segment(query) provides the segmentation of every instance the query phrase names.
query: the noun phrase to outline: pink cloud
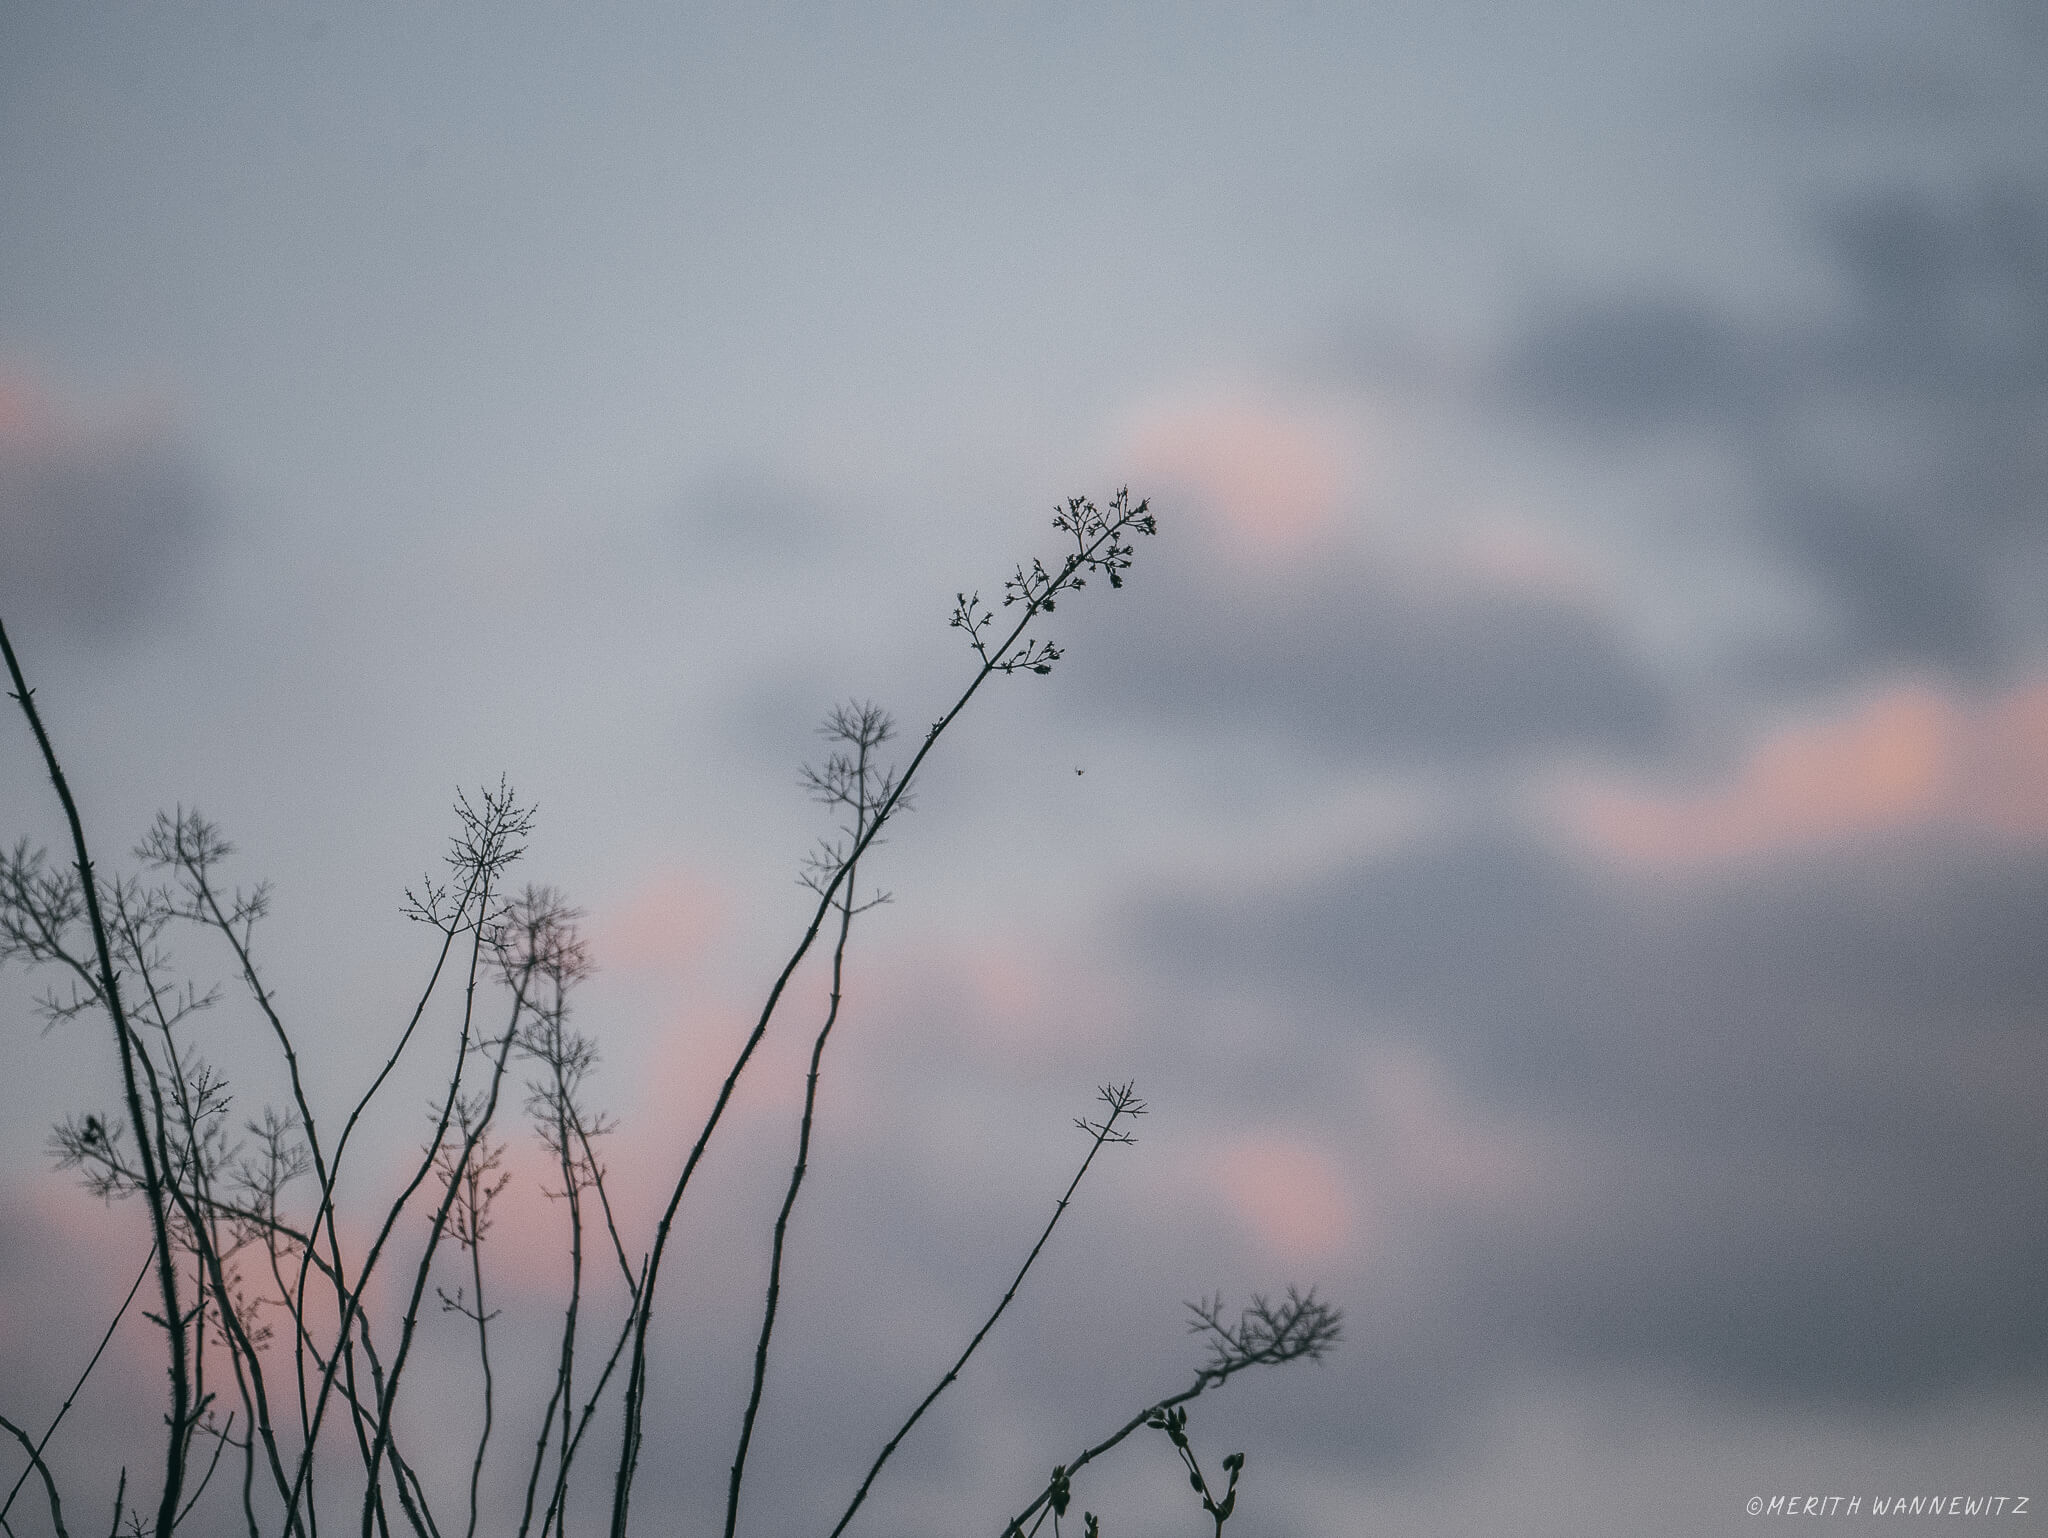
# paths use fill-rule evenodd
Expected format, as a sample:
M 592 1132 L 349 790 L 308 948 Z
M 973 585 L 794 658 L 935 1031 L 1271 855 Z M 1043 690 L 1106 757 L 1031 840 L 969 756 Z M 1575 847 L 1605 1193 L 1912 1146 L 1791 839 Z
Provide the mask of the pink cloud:
M 1535 1133 L 1492 1122 L 1461 1097 L 1439 1066 L 1419 1049 L 1390 1046 L 1375 1053 L 1365 1083 L 1367 1141 L 1377 1173 L 1415 1202 L 1432 1206 L 1447 1203 L 1489 1208 L 1527 1194 L 1556 1163 L 1556 1154 Z
M 1215 1182 L 1227 1204 L 1262 1247 L 1276 1258 L 1291 1263 L 1315 1263 L 1341 1253 L 1352 1241 L 1359 1216 L 1341 1168 L 1334 1160 L 1301 1137 L 1288 1133 L 1258 1133 L 1233 1140 L 1216 1155 Z
M 174 431 L 177 419 L 172 395 L 160 385 L 135 383 L 110 397 L 83 399 L 53 391 L 35 368 L 0 357 L 0 458 L 99 455 L 163 440 Z
M 964 1061 L 977 1060 L 1024 1073 L 1043 1068 L 1114 1041 L 1134 1011 L 1114 978 L 1050 940 L 1015 935 L 981 943 L 908 943 L 879 950 L 863 962 L 849 984 L 848 1002 L 860 1034 L 885 1041 L 891 1053 L 943 1054 Z
M 542 1298 L 566 1297 L 570 1257 L 567 1204 L 546 1194 L 563 1190 L 559 1166 L 541 1144 L 524 1116 L 499 1123 L 495 1131 L 506 1140 L 497 1172 L 513 1177 L 490 1209 L 483 1253 L 487 1288 L 507 1288 Z M 594 1276 L 607 1286 L 618 1273 L 610 1262 L 598 1197 L 587 1192 L 583 1198 L 586 1282 Z M 468 1261 L 451 1235 L 442 1241 L 437 1261 L 455 1286 Z M 614 1183 L 609 1149 L 601 1139 L 597 1151 L 606 1164 L 608 1190 Z M 431 1202 L 438 1202 L 443 1189 L 437 1179 L 422 1190 Z
M 688 1003 L 671 1011 L 659 1032 L 655 1047 L 635 1078 L 633 1101 L 623 1113 L 630 1129 L 647 1136 L 658 1125 L 688 1125 L 693 1129 L 714 1104 L 719 1089 L 754 1022 L 747 1010 L 723 1004 Z M 785 1007 L 766 1049 L 779 1053 L 800 1014 L 793 998 Z M 760 1081 L 773 1076 L 766 1063 L 755 1063 L 748 1072 L 749 1087 L 758 1091 Z
M 601 966 L 662 971 L 677 970 L 701 955 L 722 926 L 727 906 L 724 893 L 711 882 L 689 871 L 667 869 L 644 880 L 623 902 L 600 915 L 592 927 L 593 956 Z
M 1211 531 L 1234 546 L 1294 555 L 1331 530 L 1354 477 L 1346 436 L 1328 418 L 1238 398 L 1218 397 L 1155 408 L 1140 415 L 1126 434 L 1126 451 L 1135 475 L 1147 485 L 1183 490 L 1211 522 Z
M 2031 839 L 2048 839 L 2048 680 L 2013 692 L 1989 710 L 1977 724 L 1969 768 L 1972 804 L 1980 821 L 1997 831 Z
M 14 1402 L 3 1407 L 18 1420 L 43 1422 L 61 1401 L 64 1389 L 83 1366 L 139 1271 L 152 1255 L 147 1214 L 139 1202 L 105 1203 L 94 1199 L 70 1176 L 32 1176 L 0 1184 L 0 1378 Z M 145 1318 L 147 1310 L 163 1308 L 152 1272 L 125 1315 L 82 1407 L 87 1414 L 106 1405 L 110 1397 L 158 1407 L 163 1380 L 163 1337 Z M 190 1300 L 189 1279 L 181 1276 L 187 1304 Z
M 48 438 L 56 432 L 57 416 L 45 396 L 26 375 L 0 362 L 0 451 L 18 450 Z
M 1460 532 L 1452 550 L 1460 573 L 1486 590 L 1602 610 L 1611 607 L 1615 584 L 1613 571 L 1592 551 L 1570 540 L 1561 531 L 1529 518 L 1502 513 L 1476 520 Z
M 1842 715 L 1785 726 L 1760 743 L 1728 782 L 1696 792 L 1674 793 L 1598 782 L 1570 787 L 1561 797 L 1565 821 L 1579 837 L 1610 857 L 1641 864 L 1692 864 L 1918 826 L 1943 826 L 2034 839 L 2048 838 L 2048 680 L 1984 701 L 1970 701 L 1916 683 L 1899 686 Z

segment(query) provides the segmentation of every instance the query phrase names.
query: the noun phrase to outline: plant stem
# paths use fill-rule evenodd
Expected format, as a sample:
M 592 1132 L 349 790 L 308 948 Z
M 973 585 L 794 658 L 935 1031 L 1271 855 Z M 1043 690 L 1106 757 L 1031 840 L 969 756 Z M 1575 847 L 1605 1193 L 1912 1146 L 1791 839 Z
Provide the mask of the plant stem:
M 950 708 L 933 724 L 900 777 L 824 888 L 809 924 L 770 989 L 756 1023 L 723 1083 L 710 1114 L 685 1160 L 657 1226 L 637 1304 L 628 1322 L 632 1351 L 625 1386 L 620 1462 L 615 1476 L 609 1538 L 627 1538 L 631 1489 L 641 1441 L 647 1369 L 647 1336 L 652 1320 L 658 1276 L 680 1202 L 742 1075 L 768 1029 L 793 974 L 811 950 L 851 867 L 859 861 L 904 800 L 925 760 L 944 733 L 994 673 L 1009 670 L 1010 653 L 1035 618 L 1102 559 L 1116 558 L 1118 538 L 1133 527 L 1149 532 L 1151 524 L 1142 502 L 1133 509 L 1122 495 L 1114 505 L 1115 518 L 1105 520 L 1092 537 L 1076 533 L 1076 547 L 1056 576 L 1047 575 L 1044 585 L 1025 595 L 1022 617 L 992 650 L 973 639 L 982 664 Z
M 739 1498 L 752 1434 L 764 1387 L 769 1349 L 778 1311 L 783 1257 L 789 1221 L 806 1174 L 822 1058 L 841 1007 L 844 959 L 854 911 L 854 871 L 850 865 L 840 900 L 841 919 L 832 961 L 832 981 L 827 1015 L 816 1038 L 810 1060 L 797 1154 L 773 1233 L 769 1282 L 754 1360 L 750 1393 L 730 1477 L 724 1532 L 726 1538 L 734 1538 Z M 864 768 L 866 748 L 861 750 Z
M 1127 1086 L 1102 1092 L 1111 1109 L 1109 1117 L 1093 1127 L 1095 1137 L 1085 1157 L 1036 1242 L 1000 1301 L 957 1359 L 880 1452 L 841 1518 L 832 1530 L 831 1538 L 839 1538 L 865 1499 L 876 1477 L 905 1437 L 945 1389 L 949 1387 L 1010 1304 L 1069 1205 L 1074 1194 L 1102 1146 L 1109 1141 L 1129 1142 L 1129 1137 L 1115 1134 L 1113 1130 L 1120 1117 L 1143 1114 L 1144 1107 Z
M 185 1468 L 186 1427 L 190 1410 L 189 1364 L 174 1261 L 171 1251 L 163 1179 L 151 1148 L 134 1063 L 138 1047 L 121 1001 L 110 945 L 80 814 L 5 628 L 0 623 L 0 644 L 14 688 L 14 697 L 30 724 L 68 823 L 100 972 L 99 987 L 114 1029 L 123 1077 L 125 1098 L 143 1168 L 143 1186 L 152 1224 L 165 1331 L 169 1334 L 171 1394 L 165 1477 L 156 1520 L 156 1538 L 169 1538 L 176 1521 Z

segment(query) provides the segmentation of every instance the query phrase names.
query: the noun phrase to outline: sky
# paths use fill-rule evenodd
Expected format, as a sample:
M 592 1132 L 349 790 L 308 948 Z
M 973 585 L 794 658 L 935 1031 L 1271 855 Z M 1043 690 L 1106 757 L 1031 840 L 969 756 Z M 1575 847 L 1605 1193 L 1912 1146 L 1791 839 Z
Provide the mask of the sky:
M 836 701 L 880 702 L 912 749 L 973 664 L 948 611 L 1053 545 L 1052 509 L 1128 485 L 1160 518 L 1121 591 L 1093 584 L 1044 622 L 1066 653 L 1051 675 L 999 678 L 943 740 L 869 874 L 893 899 L 857 921 L 741 1522 L 761 1532 L 827 1531 L 876 1450 L 995 1304 L 1078 1163 L 1095 1087 L 1133 1080 L 1150 1105 L 1134 1147 L 1104 1150 L 1012 1310 L 881 1480 L 852 1533 L 996 1532 L 1057 1464 L 1193 1374 L 1182 1302 L 1312 1285 L 1346 1312 L 1338 1350 L 1197 1400 L 1190 1426 L 1205 1457 L 1247 1454 L 1234 1535 L 1744 1533 L 1756 1497 L 2032 1496 L 1999 1530 L 2048 1533 L 2048 1203 L 2048 20 L 2018 0 L 1208 5 L 8 3 L 0 7 L 0 607 L 107 865 L 166 807 L 202 808 L 276 897 L 257 949 L 328 1115 L 369 1082 L 433 957 L 400 905 L 445 845 L 455 792 L 507 779 L 539 813 L 520 873 L 580 906 L 596 972 L 579 997 L 623 1220 L 642 1237 L 807 909 L 799 862 L 829 824 L 797 777 Z M 690 1532 L 718 1520 L 823 979 L 806 970 L 689 1194 L 656 1340 L 640 1523 Z M 47 1425 L 149 1248 L 140 1208 L 98 1203 L 49 1157 L 51 1123 L 118 1098 L 104 1025 L 43 1026 L 18 965 L 0 977 L 0 1414 Z M 565 1262 L 532 1133 L 512 1128 L 498 1268 L 501 1456 L 534 1430 Z M 155 1456 L 161 1348 L 137 1309 L 51 1448 L 83 1509 Z M 478 1422 L 477 1365 L 458 1318 L 430 1316 L 405 1429 L 445 1514 L 459 1511 Z M 1130 1442 L 1075 1487 L 1116 1538 L 1202 1521 L 1164 1439 Z M 58 846 L 64 826 L 22 722 L 0 729 L 0 837 Z M 285 1091 L 253 1015 L 232 1000 L 195 1028 L 249 1116 Z M 373 1116 L 355 1197 L 366 1214 L 428 1133 L 426 1065 Z M 233 975 L 196 937 L 177 957 L 198 980 Z

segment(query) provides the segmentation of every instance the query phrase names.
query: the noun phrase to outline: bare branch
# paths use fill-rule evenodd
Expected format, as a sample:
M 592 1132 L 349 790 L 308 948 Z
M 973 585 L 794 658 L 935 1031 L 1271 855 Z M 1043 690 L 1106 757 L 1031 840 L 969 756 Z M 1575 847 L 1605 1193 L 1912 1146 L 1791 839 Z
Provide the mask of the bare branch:
M 97 985 L 114 1029 L 127 1103 L 143 1168 L 143 1187 L 151 1217 L 165 1320 L 181 1320 L 176 1273 L 169 1240 L 169 1224 L 163 1179 L 146 1135 L 142 1102 L 135 1071 L 136 1043 L 124 1009 L 81 817 L 4 625 L 0 623 L 0 646 L 14 687 L 13 694 L 30 726 L 70 828 L 78 877 L 97 957 Z M 184 1433 L 190 1406 L 189 1363 L 182 1329 L 167 1325 L 171 1332 L 171 1406 L 165 1477 L 156 1520 L 157 1538 L 168 1538 L 175 1521 L 185 1472 Z
M 1138 1413 L 1112 1434 L 1084 1451 L 1068 1464 L 1057 1467 L 1046 1488 L 1004 1528 L 1005 1535 L 1024 1532 L 1024 1524 L 1051 1508 L 1056 1490 L 1065 1486 L 1079 1469 L 1115 1448 L 1137 1429 L 1149 1423 L 1164 1427 L 1171 1412 L 1250 1366 L 1279 1365 L 1296 1360 L 1318 1361 L 1342 1339 L 1342 1311 L 1318 1300 L 1313 1287 L 1304 1292 L 1290 1285 L 1284 1302 L 1276 1304 L 1257 1294 L 1234 1325 L 1227 1320 L 1221 1297 L 1189 1303 L 1190 1332 L 1203 1336 L 1210 1348 L 1208 1360 L 1197 1372 L 1190 1387 Z
M 4 1415 L 0 1415 L 0 1426 L 19 1442 L 29 1457 L 31 1467 L 39 1476 L 44 1486 L 54 1528 L 59 1538 L 69 1538 L 63 1519 L 61 1498 L 54 1479 L 43 1458 L 40 1447 L 29 1439 L 25 1432 Z
M 1082 1130 L 1093 1134 L 1089 1150 L 1045 1227 L 1000 1301 L 957 1359 L 880 1452 L 830 1536 L 839 1538 L 866 1498 L 875 1478 L 920 1418 L 954 1380 L 1010 1304 L 1068 1206 L 1097 1154 L 1106 1143 L 1129 1144 L 1134 1140 L 1117 1126 L 1118 1121 L 1146 1114 L 1146 1105 L 1135 1093 L 1134 1083 L 1102 1087 L 1097 1093 L 1110 1113 L 1099 1122 L 1077 1121 Z

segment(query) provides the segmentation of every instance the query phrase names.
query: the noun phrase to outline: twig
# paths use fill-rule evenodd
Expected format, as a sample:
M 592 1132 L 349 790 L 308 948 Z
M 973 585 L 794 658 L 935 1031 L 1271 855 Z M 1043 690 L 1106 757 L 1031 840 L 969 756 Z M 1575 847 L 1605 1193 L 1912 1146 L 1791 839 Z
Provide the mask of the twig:
M 196 1505 L 210 1482 L 225 1447 L 228 1443 L 232 1427 L 233 1414 L 230 1410 L 227 1420 L 221 1428 L 213 1432 L 216 1439 L 215 1451 L 207 1470 L 176 1519 L 180 1525 Z
M 121 1000 L 108 937 L 81 817 L 6 630 L 0 623 L 0 644 L 14 687 L 13 695 L 30 725 L 69 825 L 79 877 L 97 956 L 102 997 L 114 1028 L 123 1076 L 125 1096 L 143 1166 L 145 1196 L 150 1213 L 167 1331 L 170 1335 L 171 1406 L 164 1487 L 160 1499 L 156 1526 L 157 1538 L 168 1538 L 176 1516 L 185 1470 L 184 1438 L 190 1403 L 189 1371 L 174 1262 L 170 1249 L 163 1180 L 150 1149 L 134 1063 L 137 1046 Z
M 656 1282 L 680 1203 L 741 1077 L 772 1022 L 790 980 L 818 937 L 849 868 L 858 862 L 905 799 L 926 757 L 991 676 L 1024 668 L 1037 673 L 1049 672 L 1058 650 L 1015 650 L 1034 618 L 1053 609 L 1056 595 L 1085 585 L 1086 573 L 1104 573 L 1118 587 L 1132 548 L 1122 541 L 1133 533 L 1153 534 L 1157 526 L 1145 503 L 1131 504 L 1127 490 L 1119 492 L 1106 516 L 1084 499 L 1074 498 L 1054 518 L 1055 527 L 1072 536 L 1076 546 L 1055 575 L 1036 562 L 1029 574 L 1021 568 L 1006 586 L 1005 605 L 1023 603 L 1021 618 L 992 648 L 981 636 L 993 616 L 980 610 L 978 596 L 960 595 L 952 623 L 966 632 L 981 664 L 953 704 L 934 724 L 859 838 L 853 842 L 837 872 L 824 882 L 813 917 L 771 987 L 754 1028 L 743 1045 L 676 1180 L 656 1228 L 645 1281 L 628 1327 L 633 1353 L 627 1374 L 620 1460 L 614 1482 L 609 1538 L 627 1538 L 630 1496 L 641 1440 L 647 1369 L 646 1344 L 654 1307 Z
M 35 1446 L 35 1454 L 40 1455 L 62 1422 L 106 1348 L 127 1310 L 153 1266 L 155 1257 L 153 1248 L 123 1301 L 101 1338 L 92 1356 L 75 1382 L 59 1410 Z M 33 1466 L 23 1470 L 8 1495 L 6 1502 L 0 1505 L 0 1520 L 4 1520 L 29 1473 L 33 1471 Z
M 337 1288 L 341 1304 L 336 1349 L 323 1369 L 312 1421 L 287 1505 L 287 1527 L 295 1516 L 311 1473 L 318 1436 L 340 1362 L 350 1363 L 349 1404 L 359 1406 L 353 1378 L 352 1326 L 361 1314 L 361 1303 L 370 1276 L 411 1197 L 433 1169 L 433 1152 L 445 1137 L 469 1049 L 475 980 L 488 921 L 491 880 L 520 852 L 514 841 L 531 828 L 531 814 L 517 807 L 502 783 L 498 792 L 484 792 L 482 813 L 475 811 L 465 797 L 457 800 L 465 831 L 448 858 L 471 877 L 449 925 L 464 928 L 473 897 L 477 905 L 470 969 L 470 988 L 447 1100 L 443 1103 L 428 1151 L 387 1213 L 352 1288 Z M 390 1428 L 385 1391 L 379 1389 L 378 1441 L 389 1446 Z M 372 1469 L 379 1458 L 361 1431 L 361 1409 L 355 1411 L 366 1471 Z M 373 1476 L 366 1481 L 366 1505 L 381 1501 L 379 1481 Z M 327 1201 L 329 1232 L 333 1232 L 332 1201 Z
M 61 1499 L 54 1480 L 38 1448 L 18 1426 L 0 1414 L 0 1428 L 14 1436 L 28 1454 L 31 1467 L 42 1479 L 50 1509 L 53 1525 L 59 1538 L 69 1538 L 62 1516 Z
M 1059 1221 L 1095 1157 L 1106 1142 L 1131 1143 L 1131 1135 L 1114 1130 L 1119 1119 L 1145 1114 L 1145 1105 L 1134 1093 L 1134 1084 L 1103 1087 L 1098 1094 L 1111 1113 L 1098 1124 L 1080 1120 L 1076 1124 L 1095 1135 L 1088 1152 L 1037 1241 L 993 1311 L 949 1369 L 880 1452 L 830 1537 L 838 1538 L 863 1503 L 877 1475 L 916 1423 L 952 1382 L 1010 1304 Z
M 784 1197 L 773 1228 L 769 1279 L 754 1359 L 751 1385 L 730 1477 L 724 1530 L 725 1538 L 733 1538 L 748 1452 L 765 1384 L 769 1349 L 778 1314 L 784 1252 L 790 1219 L 807 1171 L 822 1060 L 842 1006 L 845 957 L 853 919 L 860 909 L 855 900 L 856 870 L 849 864 L 839 900 L 840 921 L 831 964 L 831 982 L 827 1011 L 811 1052 L 796 1155 Z M 842 756 L 809 778 L 824 799 L 850 802 L 855 820 L 848 834 L 857 841 L 865 831 L 875 779 L 869 758 L 892 734 L 891 722 L 877 707 L 867 706 L 836 710 L 824 730 L 854 744 L 857 757 L 849 764 Z
M 1342 1312 L 1317 1300 L 1313 1287 L 1304 1293 L 1290 1286 L 1285 1303 L 1276 1305 L 1257 1294 L 1234 1327 L 1223 1322 L 1221 1298 L 1187 1304 L 1192 1316 L 1188 1330 L 1209 1339 L 1211 1358 L 1196 1374 L 1190 1387 L 1139 1412 L 1109 1437 L 1088 1448 L 1069 1463 L 1057 1467 L 1045 1490 L 1003 1529 L 1005 1538 L 1024 1532 L 1024 1522 L 1050 1511 L 1057 1488 L 1075 1472 L 1114 1448 L 1154 1417 L 1161 1417 L 1252 1365 L 1277 1365 L 1299 1359 L 1317 1361 L 1341 1339 Z
M 849 885 L 833 956 L 830 1001 L 824 1025 L 815 1040 L 811 1056 L 796 1159 L 773 1230 L 769 1279 L 754 1359 L 750 1391 L 730 1475 L 724 1530 L 725 1538 L 734 1538 L 739 1500 L 750 1444 L 764 1389 L 769 1350 L 779 1307 L 782 1267 L 788 1224 L 807 1170 L 821 1060 L 840 1007 L 844 956 L 854 909 Z

